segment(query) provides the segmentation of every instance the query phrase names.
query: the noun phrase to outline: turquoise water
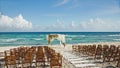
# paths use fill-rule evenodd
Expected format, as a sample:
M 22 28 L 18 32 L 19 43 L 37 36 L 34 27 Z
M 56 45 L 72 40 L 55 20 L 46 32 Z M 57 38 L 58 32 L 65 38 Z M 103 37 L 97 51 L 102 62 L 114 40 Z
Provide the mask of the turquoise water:
M 0 32 L 0 46 L 11 46 L 26 45 L 45 45 L 47 44 L 46 37 L 47 34 L 65 34 L 66 36 L 66 43 L 69 44 L 85 43 L 98 42 L 120 42 L 120 32 Z M 59 44 L 59 41 L 57 40 L 55 40 L 51 43 L 54 44 Z

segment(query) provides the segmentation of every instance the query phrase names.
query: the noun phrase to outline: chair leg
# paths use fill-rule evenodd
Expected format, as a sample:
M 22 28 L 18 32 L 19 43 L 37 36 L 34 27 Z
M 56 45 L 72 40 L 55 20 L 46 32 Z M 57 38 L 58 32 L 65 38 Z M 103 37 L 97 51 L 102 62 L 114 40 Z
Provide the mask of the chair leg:
M 4 63 L 4 68 L 6 68 L 6 65 Z
M 116 67 L 118 67 L 120 62 L 120 60 L 118 60 Z
M 44 66 L 44 68 L 45 68 L 45 62 L 43 62 Z
M 16 68 L 16 65 L 14 65 L 14 68 Z
M 23 62 L 22 64 L 22 68 L 23 68 Z
M 37 68 L 37 61 L 35 64 Z
M 5 66 L 8 68 L 8 65 Z
M 30 67 L 32 67 L 32 63 L 30 63 Z
M 52 68 L 52 66 L 49 67 Z

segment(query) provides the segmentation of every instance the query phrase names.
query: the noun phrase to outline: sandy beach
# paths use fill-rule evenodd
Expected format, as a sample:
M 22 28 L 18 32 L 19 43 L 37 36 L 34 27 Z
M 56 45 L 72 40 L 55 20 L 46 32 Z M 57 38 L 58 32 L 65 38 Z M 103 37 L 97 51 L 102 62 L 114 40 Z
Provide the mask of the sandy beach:
M 115 66 L 116 68 L 116 62 L 114 62 L 110 63 L 112 62 L 108 63 L 110 62 L 104 63 L 94 63 L 93 66 L 94 67 L 83 67 L 89 65 L 89 64 L 84 64 L 84 61 L 85 62 L 89 63 L 93 63 L 94 60 L 88 60 L 90 61 L 84 60 L 80 60 L 87 57 L 80 57 L 80 55 L 73 52 L 72 49 L 72 45 L 100 45 L 98 44 L 104 45 L 108 45 L 108 46 L 112 45 L 119 46 L 120 44 L 120 42 L 100 42 L 98 43 L 85 43 L 73 44 L 69 44 L 64 48 L 65 47 L 55 46 L 50 46 L 53 48 L 58 52 L 62 54 L 64 58 L 64 61 L 63 59 L 65 66 L 63 67 L 68 68 L 106 68 L 110 66 L 112 66 L 110 68 L 114 68 Z M 72 61 L 73 60 L 78 60 L 76 61 Z M 71 60 L 71 58 L 75 58 L 73 59 Z M 76 66 L 78 63 L 78 67 Z M 93 64 L 90 64 L 90 66 L 91 65 Z M 96 62 L 96 60 L 94 61 Z M 101 60 L 99 61 L 101 62 Z M 83 63 L 81 63 L 82 61 Z M 71 57 L 72 56 L 74 57 Z M 95 64 L 95 67 L 94 65 Z
M 19 47 L 20 46 L 4 46 L 6 47 L 3 46 L 1 47 L 0 48 L 0 52 L 5 52 L 3 51 L 8 50 Z
M 67 54 L 69 54 L 67 55 L 72 54 L 74 55 L 72 56 L 77 56 L 72 53 L 72 45 L 93 45 L 94 44 L 99 45 L 97 44 L 105 45 L 103 44 L 112 45 L 116 45 L 116 46 L 120 45 L 120 42 L 100 42 L 98 43 L 86 43 L 72 44 L 67 44 L 66 47 L 64 47 L 60 45 L 49 45 L 49 47 L 53 48 L 56 52 L 60 53 L 63 57 L 63 66 L 61 67 L 66 68 L 76 68 L 73 63 L 70 62 L 66 56 Z M 9 46 L 7 47 L 0 47 L 0 52 L 5 52 L 3 51 L 8 50 L 19 47 L 21 46 Z M 100 68 L 105 68 L 103 67 L 107 66 L 111 64 L 105 65 L 97 64 L 96 67 L 93 68 L 95 68 L 99 67 Z M 113 66 L 115 66 L 114 64 Z M 70 55 L 70 56 L 71 56 L 72 55 Z M 67 65 L 66 66 L 66 64 L 67 64 Z M 100 66 L 101 66 L 102 67 L 100 67 Z M 81 66 L 81 68 L 82 68 L 82 67 Z M 84 68 L 84 67 L 83 66 L 83 68 Z M 92 67 L 91 66 L 91 68 L 92 68 Z
M 105 45 L 103 44 L 112 45 L 116 45 L 116 46 L 120 45 L 120 42 L 101 42 L 97 43 L 83 43 L 71 44 L 66 44 L 65 50 L 66 49 L 71 50 L 72 49 L 72 45 L 92 45 L 94 44 L 99 45 L 97 44 Z M 11 48 L 16 48 L 22 46 L 22 45 L 18 46 L 1 46 L 0 48 L 0 52 L 4 52 L 6 50 L 13 49 Z M 54 48 L 56 48 L 63 47 L 64 49 L 63 45 L 58 45 L 60 44 L 56 45 L 47 45 Z M 30 46 L 28 45 L 26 45 L 26 46 Z M 39 46 L 39 45 L 38 44 L 38 46 Z M 40 46 L 41 46 L 41 45 L 40 44 Z M 42 46 L 43 46 L 43 45 L 42 44 Z M 24 45 L 24 46 L 25 46 L 25 45 Z

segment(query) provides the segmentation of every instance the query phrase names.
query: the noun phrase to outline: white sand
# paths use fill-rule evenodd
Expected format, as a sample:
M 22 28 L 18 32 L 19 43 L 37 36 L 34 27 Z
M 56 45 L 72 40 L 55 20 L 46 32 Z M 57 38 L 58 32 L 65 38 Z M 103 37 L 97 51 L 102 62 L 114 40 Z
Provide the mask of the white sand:
M 1 46 L 0 48 L 0 52 L 4 52 L 5 50 L 9 50 L 15 48 L 17 48 L 22 46 L 24 45 L 19 45 L 21 46 Z
M 58 52 L 61 53 L 64 59 L 63 62 L 64 62 L 63 66 L 64 64 L 66 65 L 62 68 L 76 68 L 76 67 L 80 68 L 78 67 L 83 68 L 88 68 L 84 66 L 89 65 L 87 63 L 89 62 L 87 62 L 84 64 L 80 61 L 87 61 L 85 60 L 84 59 L 83 57 L 81 58 L 77 57 L 76 55 L 72 53 L 72 45 L 76 45 L 75 44 L 67 44 L 67 46 L 65 48 L 60 46 L 61 45 L 54 46 L 50 46 L 55 49 L 57 53 Z M 89 63 L 91 67 L 87 67 L 90 68 L 106 68 L 106 66 L 110 66 L 110 65 L 115 66 L 117 65 L 113 63 L 109 64 L 99 64 L 101 63 L 97 64 L 92 62 L 94 61 L 90 60 Z M 101 42 L 97 43 L 78 43 L 77 45 L 94 45 L 92 44 L 99 45 L 97 44 L 106 45 L 116 45 L 116 46 L 120 45 L 120 42 Z M 73 61 L 75 60 L 78 62 Z M 82 58 L 83 60 L 81 60 Z M 92 63 L 94 64 L 91 64 Z
M 78 43 L 76 44 L 83 45 L 92 45 L 94 44 L 99 45 L 97 44 L 105 45 L 103 44 L 112 45 L 116 45 L 116 46 L 120 45 L 120 42 L 100 42 L 98 43 Z M 56 48 L 61 47 L 66 50 L 71 50 L 72 49 L 71 46 L 75 44 L 67 44 L 65 48 L 63 47 L 65 46 L 57 45 L 48 45 L 51 46 L 54 48 L 55 48 L 58 47 Z M 1 47 L 0 48 L 0 52 L 5 52 L 3 51 L 8 50 L 14 48 L 21 47 L 19 46 L 3 46 Z
M 86 45 L 92 45 L 94 44 L 99 45 L 97 44 L 105 45 L 103 44 L 112 45 L 120 45 L 120 42 L 99 42 L 97 43 L 79 43 L 77 44 Z
M 7 46 L 3 47 L 4 46 L 0 47 L 0 52 L 5 52 L 3 51 L 8 50 L 19 47 L 17 46 Z
M 60 45 L 51 45 L 50 47 L 54 48 L 56 51 L 57 52 L 64 54 L 66 52 L 67 54 L 67 51 L 72 51 L 72 45 L 74 44 L 67 44 L 66 47 L 64 47 Z M 116 46 L 120 45 L 120 42 L 101 42 L 97 43 L 77 43 L 80 45 L 92 45 L 94 44 L 99 45 L 97 44 L 105 45 L 103 44 L 112 45 L 116 45 Z M 63 59 L 63 67 L 61 68 L 74 68 L 74 64 L 73 66 L 70 61 L 69 61 L 64 58 Z M 3 51 L 8 50 L 14 48 L 21 47 L 19 46 L 9 46 L 5 47 L 7 46 L 3 47 L 4 46 L 0 47 L 0 52 L 5 52 Z M 64 56 L 64 55 L 63 54 L 63 56 Z M 73 63 L 74 63 L 74 62 L 73 61 Z M 78 63 L 78 62 L 77 61 L 77 63 Z

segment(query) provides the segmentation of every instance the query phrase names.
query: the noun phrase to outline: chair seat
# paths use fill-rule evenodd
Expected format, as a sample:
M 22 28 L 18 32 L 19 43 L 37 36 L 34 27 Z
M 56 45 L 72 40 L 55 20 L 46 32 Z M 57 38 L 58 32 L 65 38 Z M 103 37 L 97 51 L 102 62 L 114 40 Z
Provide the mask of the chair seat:
M 7 65 L 13 65 L 17 63 L 14 61 L 7 61 L 7 63 L 6 61 Z
M 55 61 L 51 61 L 51 66 L 62 66 L 62 64 L 56 61 L 55 63 Z
M 22 63 L 31 63 L 33 61 L 29 60 L 24 60 L 26 61 L 22 61 Z
M 45 59 L 36 59 L 36 62 L 45 62 Z

